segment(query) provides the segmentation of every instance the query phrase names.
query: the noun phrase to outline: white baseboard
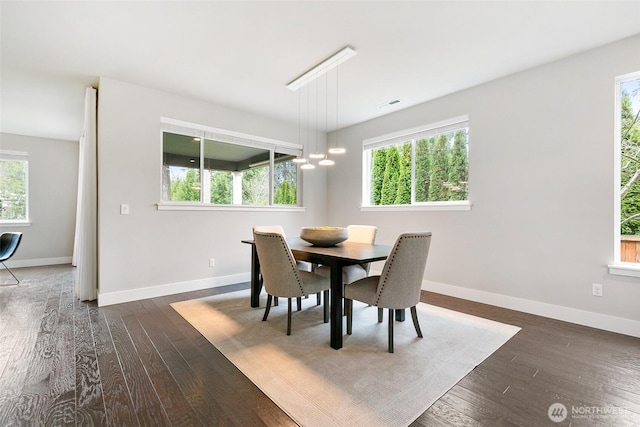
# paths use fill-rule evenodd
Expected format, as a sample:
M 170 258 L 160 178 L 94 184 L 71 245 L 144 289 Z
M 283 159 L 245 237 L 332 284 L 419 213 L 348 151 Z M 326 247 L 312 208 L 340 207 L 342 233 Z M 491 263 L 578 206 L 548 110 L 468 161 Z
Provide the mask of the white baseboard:
M 515 297 L 482 291 L 451 285 L 428 281 L 423 281 L 422 289 L 428 291 L 514 310 L 586 326 L 636 337 L 640 337 L 640 321 L 623 318 L 561 306 Z
M 105 293 L 98 292 L 98 306 L 105 306 L 122 303 L 145 299 L 204 289 L 251 281 L 250 280 L 250 273 L 243 273 L 234 275 L 218 277 L 182 282 L 166 284 L 124 291 Z
M 10 260 L 4 263 L 11 269 L 15 268 L 32 267 L 65 264 L 71 264 L 72 260 L 71 256 L 67 257 L 63 257 L 45 258 L 36 259 L 14 260 Z
M 424 280 L 422 289 L 428 291 L 477 302 L 586 326 L 636 337 L 640 337 L 640 321 L 623 318 L 536 301 L 435 282 Z M 98 306 L 104 306 L 198 290 L 250 281 L 250 273 L 242 273 L 234 275 L 167 284 L 131 290 L 108 293 L 98 293 Z M 381 274 L 372 270 L 371 274 Z

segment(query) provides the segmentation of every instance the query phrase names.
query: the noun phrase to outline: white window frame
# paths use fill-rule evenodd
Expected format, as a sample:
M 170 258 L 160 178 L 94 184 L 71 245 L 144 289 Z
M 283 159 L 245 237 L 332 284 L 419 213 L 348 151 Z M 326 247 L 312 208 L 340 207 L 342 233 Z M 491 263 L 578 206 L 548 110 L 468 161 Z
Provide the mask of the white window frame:
M 4 150 L 0 150 L 0 160 L 16 160 L 25 162 L 25 220 L 6 220 L 0 219 L 0 225 L 5 226 L 26 226 L 30 225 L 29 200 L 29 166 L 28 153 L 22 151 Z
M 202 202 L 202 193 L 200 202 L 184 201 L 162 201 L 162 162 L 160 162 L 160 200 L 157 204 L 157 210 L 212 210 L 235 211 L 306 211 L 302 204 L 302 175 L 298 166 L 297 181 L 298 205 L 277 205 L 273 204 L 274 191 L 273 186 L 274 152 L 296 155 L 300 155 L 302 151 L 301 145 L 279 140 L 183 121 L 165 117 L 161 117 L 160 159 L 162 156 L 162 132 L 168 132 L 201 138 L 200 151 L 200 170 L 203 171 L 204 153 L 204 140 L 206 139 L 229 143 L 243 146 L 261 148 L 270 151 L 270 164 L 272 172 L 269 181 L 269 204 L 264 206 L 241 205 L 237 204 L 229 205 L 222 205 Z M 200 179 L 204 180 L 206 174 L 201 173 Z
M 621 203 L 619 195 L 621 183 L 621 125 L 621 97 L 620 88 L 621 84 L 634 80 L 640 79 L 640 71 L 616 77 L 615 79 L 614 96 L 615 101 L 614 110 L 614 196 L 614 230 L 613 234 L 614 246 L 614 262 L 608 265 L 609 274 L 634 277 L 640 277 L 640 264 L 626 262 L 622 262 L 620 250 L 621 242 L 620 223 L 621 207 Z
M 415 202 L 415 151 L 415 144 L 412 144 L 412 168 L 411 197 L 412 201 L 410 205 L 370 205 L 370 194 L 371 172 L 369 168 L 371 161 L 371 149 L 408 142 L 412 142 L 464 127 L 469 128 L 469 115 L 464 115 L 419 127 L 400 131 L 376 137 L 365 139 L 362 145 L 363 154 L 362 159 L 362 182 L 361 211 L 413 211 L 417 210 L 432 211 L 467 211 L 472 209 L 469 194 L 466 201 L 447 201 Z

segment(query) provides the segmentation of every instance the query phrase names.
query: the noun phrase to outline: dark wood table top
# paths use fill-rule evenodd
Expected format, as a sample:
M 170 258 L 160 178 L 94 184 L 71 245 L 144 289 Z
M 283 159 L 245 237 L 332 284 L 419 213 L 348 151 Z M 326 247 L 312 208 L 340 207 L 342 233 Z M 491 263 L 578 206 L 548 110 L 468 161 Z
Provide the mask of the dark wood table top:
M 321 258 L 337 260 L 353 263 L 364 263 L 385 260 L 391 250 L 391 246 L 386 245 L 345 242 L 338 244 L 334 246 L 326 247 L 315 246 L 298 237 L 286 238 L 288 244 L 295 256 L 301 255 L 306 258 L 306 255 L 316 258 Z M 242 243 L 254 244 L 253 239 L 244 239 Z
M 334 246 L 326 247 L 315 246 L 299 238 L 288 238 L 287 241 L 293 253 L 306 253 L 310 255 L 335 259 L 345 261 L 363 263 L 385 260 L 390 252 L 391 247 L 386 245 L 369 244 L 346 242 L 341 243 Z

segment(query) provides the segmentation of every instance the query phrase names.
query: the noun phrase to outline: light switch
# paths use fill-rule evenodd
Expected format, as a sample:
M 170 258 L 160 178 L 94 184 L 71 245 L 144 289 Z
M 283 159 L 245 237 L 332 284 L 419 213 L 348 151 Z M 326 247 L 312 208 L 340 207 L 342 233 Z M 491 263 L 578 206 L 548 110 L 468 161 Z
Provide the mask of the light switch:
M 128 215 L 130 212 L 130 208 L 128 204 L 121 204 L 120 207 L 120 214 L 123 215 Z

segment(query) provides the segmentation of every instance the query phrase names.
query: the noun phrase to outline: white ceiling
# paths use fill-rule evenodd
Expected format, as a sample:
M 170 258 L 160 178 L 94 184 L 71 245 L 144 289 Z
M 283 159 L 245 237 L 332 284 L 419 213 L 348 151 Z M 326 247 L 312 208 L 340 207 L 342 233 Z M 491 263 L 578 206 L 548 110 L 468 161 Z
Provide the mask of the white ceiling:
M 1 27 L 0 132 L 77 140 L 82 132 L 84 88 L 104 76 L 298 124 L 299 95 L 284 88 L 286 83 L 348 44 L 359 53 L 339 67 L 339 127 L 354 124 L 545 63 L 640 33 L 640 1 L 357 1 L 210 1 L 188 2 L 177 1 L 43 2 L 0 1 Z M 401 102 L 381 110 L 376 106 L 397 99 Z

